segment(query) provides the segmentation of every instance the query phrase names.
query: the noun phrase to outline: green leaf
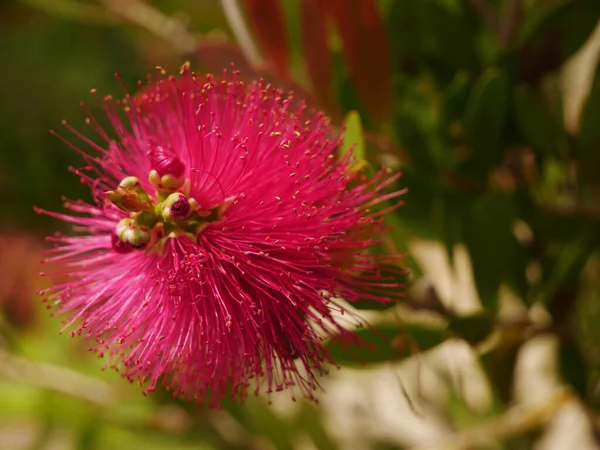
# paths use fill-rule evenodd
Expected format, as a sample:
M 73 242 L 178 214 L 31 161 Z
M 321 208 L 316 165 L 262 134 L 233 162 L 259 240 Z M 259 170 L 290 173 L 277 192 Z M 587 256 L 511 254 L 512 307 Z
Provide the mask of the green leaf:
M 397 302 L 385 303 L 375 302 L 371 300 L 364 300 L 362 299 L 355 302 L 349 302 L 353 307 L 361 311 L 385 311 L 397 305 Z
M 497 291 L 507 272 L 513 253 L 513 242 L 512 226 L 515 219 L 515 208 L 513 199 L 506 194 L 499 192 L 489 192 L 478 197 L 473 203 L 466 224 L 465 241 L 469 250 L 476 286 L 483 305 L 486 309 L 495 310 L 497 306 Z
M 490 385 L 497 399 L 505 405 L 511 402 L 513 397 L 513 388 L 515 369 L 517 360 L 522 344 L 524 336 L 519 330 L 509 330 L 504 332 L 500 336 L 498 345 L 491 351 L 482 355 L 480 359 L 484 370 L 490 381 Z
M 505 280 L 510 288 L 524 301 L 529 304 L 530 300 L 529 289 L 529 282 L 527 278 L 527 268 L 530 261 L 530 253 L 529 249 L 522 245 L 517 238 L 513 234 L 512 239 L 512 255 L 511 262 L 509 265 Z
M 321 410 L 313 406 L 306 403 L 303 403 L 294 423 L 294 428 L 306 432 L 310 437 L 318 449 L 329 449 L 334 450 L 339 448 L 339 444 L 333 439 L 329 435 L 324 425 Z
M 465 110 L 468 100 L 471 88 L 471 84 L 468 72 L 464 71 L 457 71 L 452 81 L 448 86 L 444 93 L 445 101 L 443 105 L 445 118 L 448 124 L 452 123 L 462 116 Z
M 454 249 L 455 245 L 464 240 L 463 220 L 468 211 L 471 200 L 467 195 L 449 191 L 447 191 L 434 198 L 431 211 L 431 219 L 437 226 L 437 231 L 440 239 L 445 247 L 449 262 L 453 264 Z
M 454 69 L 466 69 L 470 71 L 475 71 L 478 67 L 478 59 L 473 45 L 474 39 L 474 31 L 466 20 L 464 13 L 458 8 L 455 12 L 441 6 L 438 2 L 426 1 L 421 1 L 427 5 L 427 14 L 429 19 L 437 57 L 447 65 Z
M 518 87 L 515 92 L 515 111 L 519 127 L 527 142 L 534 147 L 548 154 L 557 154 L 557 147 L 565 138 L 562 122 L 552 115 L 548 107 L 533 90 L 524 85 Z
M 519 62 L 522 80 L 532 84 L 536 83 L 544 76 L 557 69 L 585 43 L 597 25 L 600 14 L 600 3 L 596 0 L 572 0 L 560 2 L 538 2 L 541 4 L 546 3 L 554 6 L 543 6 L 540 12 L 528 14 L 527 19 L 520 31 L 518 40 L 519 52 Z
M 592 86 L 583 110 L 581 120 L 581 126 L 578 143 L 578 147 L 580 159 L 580 168 L 584 177 L 590 180 L 597 179 L 600 168 L 600 65 L 596 72 Z
M 355 302 L 349 302 L 355 309 L 360 310 L 383 311 L 387 310 L 397 305 L 397 302 L 383 303 L 367 300 L 361 299 Z
M 408 244 L 409 237 L 413 234 L 406 225 L 406 221 L 400 220 L 401 214 L 404 215 L 404 206 L 401 209 L 389 212 L 384 217 L 385 224 L 391 228 L 387 233 L 387 235 L 393 242 L 397 250 L 397 253 L 406 255 L 401 264 L 405 268 L 409 269 L 414 276 L 418 277 L 422 275 L 421 269 L 409 251 Z
M 333 81 L 335 100 L 343 111 L 349 111 L 354 110 L 358 111 L 365 128 L 368 129 L 374 128 L 377 124 L 370 118 L 368 113 L 361 103 L 358 97 L 346 65 L 346 61 L 344 57 L 341 53 L 332 53 L 333 71 Z
M 590 225 L 579 229 L 573 239 L 563 244 L 555 255 L 548 255 L 546 258 L 546 267 L 543 268 L 543 282 L 540 288 L 539 299 L 544 302 L 550 301 L 561 288 L 578 283 L 581 277 L 581 273 L 588 260 L 596 250 L 595 239 L 595 227 Z
M 473 174 L 481 177 L 485 176 L 490 167 L 498 163 L 500 159 L 500 138 L 506 122 L 508 109 L 508 98 L 510 94 L 510 87 L 509 82 L 505 74 L 494 68 L 490 68 L 485 71 L 477 82 L 469 97 L 464 120 L 465 130 L 470 146 L 471 153 L 468 167 Z
M 357 162 L 362 162 L 366 160 L 365 141 L 360 116 L 357 111 L 353 110 L 347 114 L 344 120 L 344 124 L 345 130 L 342 144 L 340 148 L 340 156 L 346 155 L 352 148 L 352 153 Z
M 422 77 L 417 80 L 406 77 L 400 77 L 398 81 L 398 99 L 395 110 L 394 121 L 396 136 L 399 142 L 409 155 L 412 161 L 414 169 L 431 179 L 435 174 L 435 169 L 441 156 L 448 157 L 440 151 L 436 152 L 439 147 L 438 125 L 439 121 L 439 104 L 441 99 L 435 85 L 426 77 Z
M 416 63 L 424 60 L 430 63 L 432 58 L 444 65 L 441 69 L 456 69 L 465 68 L 472 71 L 478 67 L 478 60 L 474 45 L 474 28 L 466 16 L 468 12 L 459 5 L 443 4 L 435 0 L 403 0 L 393 2 L 389 12 L 389 28 L 391 35 L 392 50 L 394 54 L 394 60 L 398 62 L 400 70 L 413 71 Z
M 399 266 L 391 264 L 380 264 L 377 268 L 384 284 L 389 284 L 392 286 L 376 289 L 380 296 L 386 296 L 388 295 L 393 298 L 400 291 L 401 291 L 406 283 L 406 274 Z M 360 300 L 350 303 L 355 309 L 362 310 L 370 310 L 383 311 L 388 309 L 397 305 L 397 302 L 382 303 L 371 300 L 360 299 Z
M 288 450 L 293 449 L 293 434 L 294 430 L 289 420 L 276 413 L 261 397 L 249 399 L 244 406 L 238 402 L 234 402 L 227 398 L 222 402 L 222 406 L 228 411 L 247 432 L 254 436 L 260 435 L 269 440 L 274 446 L 274 448 Z
M 364 342 L 359 345 L 351 345 L 337 338 L 331 339 L 325 347 L 337 364 L 351 366 L 358 366 L 362 364 L 379 363 L 391 361 L 399 361 L 420 352 L 428 350 L 443 342 L 447 337 L 445 330 L 441 329 L 411 324 L 398 324 L 360 330 L 355 334 Z
M 433 37 L 430 31 L 430 26 L 427 14 L 426 1 L 420 0 L 404 0 L 402 1 L 394 1 L 390 9 L 389 16 L 389 28 L 391 35 L 391 44 L 395 59 L 402 66 L 411 66 L 414 60 L 432 49 L 434 45 Z
M 82 450 L 92 450 L 97 448 L 100 435 L 102 428 L 101 424 L 98 422 L 97 417 L 91 417 L 85 421 L 79 428 L 77 436 L 77 443 L 76 448 Z
M 308 75 L 306 66 L 307 62 L 304 56 L 302 42 L 301 14 L 300 10 L 302 1 L 296 0 L 290 0 L 288 1 L 278 1 L 280 2 L 284 18 L 284 29 L 287 34 L 287 39 L 288 45 L 287 52 L 289 56 L 289 61 L 290 69 L 295 79 L 301 83 L 308 81 L 306 76 Z M 322 44 L 327 48 L 327 43 L 325 42 Z M 186 11 L 190 7 L 186 4 Z
M 448 326 L 448 331 L 467 341 L 470 345 L 475 345 L 485 340 L 493 330 L 494 324 L 493 318 L 485 314 L 479 314 L 465 317 L 458 317 L 451 320 Z
M 103 8 L 101 5 L 87 4 L 71 0 L 58 0 L 51 2 L 40 0 L 28 0 L 30 6 L 41 9 L 46 14 L 62 19 L 65 19 L 88 25 L 116 25 L 116 19 L 107 8 Z
M 572 386 L 579 395 L 584 399 L 587 397 L 587 375 L 589 371 L 587 367 L 582 354 L 579 348 L 575 343 L 569 342 L 561 342 L 559 350 L 559 362 L 561 375 L 564 381 Z
M 252 428 L 256 434 L 262 434 L 274 444 L 275 448 L 285 450 L 295 448 L 292 442 L 293 432 L 290 424 L 283 418 L 275 413 L 272 408 L 262 402 L 257 401 L 252 403 L 252 408 L 247 410 L 246 415 L 246 423 L 250 423 Z

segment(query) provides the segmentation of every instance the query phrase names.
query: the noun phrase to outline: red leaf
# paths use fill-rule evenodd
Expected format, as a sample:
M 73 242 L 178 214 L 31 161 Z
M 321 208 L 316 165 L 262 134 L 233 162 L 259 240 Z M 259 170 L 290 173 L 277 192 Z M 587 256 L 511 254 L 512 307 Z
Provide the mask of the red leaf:
M 283 77 L 288 77 L 289 72 L 288 67 L 288 47 L 286 30 L 281 6 L 278 0 L 245 0 L 249 17 L 255 33 L 263 51 L 273 65 L 277 73 Z
M 316 92 L 324 104 L 329 105 L 332 103 L 331 94 L 332 73 L 333 73 L 331 57 L 327 42 L 327 13 L 324 0 L 300 0 L 300 15 L 301 39 L 304 56 L 309 76 Z
M 230 70 L 233 64 L 234 68 L 239 71 L 240 80 L 251 81 L 261 78 L 270 83 L 277 88 L 286 92 L 291 90 L 295 92 L 295 97 L 298 101 L 303 100 L 314 107 L 316 102 L 311 93 L 295 82 L 290 77 L 286 78 L 274 72 L 271 67 L 263 67 L 255 68 L 250 64 L 237 44 L 220 40 L 203 40 L 198 45 L 193 59 L 194 67 L 199 66 L 203 72 L 208 72 L 220 77 L 224 70 Z
M 377 118 L 382 118 L 389 111 L 392 94 L 392 76 L 390 47 L 388 37 L 375 0 L 329 0 L 331 11 L 337 25 L 342 40 L 344 52 L 350 68 L 352 79 L 360 99 L 367 110 Z
M 196 51 L 195 58 L 198 63 L 202 65 L 204 70 L 219 75 L 226 69 L 231 69 L 232 63 L 236 69 L 239 70 L 242 76 L 247 79 L 253 79 L 258 77 L 259 75 L 253 68 L 237 45 L 229 42 L 218 40 L 202 40 L 198 45 Z

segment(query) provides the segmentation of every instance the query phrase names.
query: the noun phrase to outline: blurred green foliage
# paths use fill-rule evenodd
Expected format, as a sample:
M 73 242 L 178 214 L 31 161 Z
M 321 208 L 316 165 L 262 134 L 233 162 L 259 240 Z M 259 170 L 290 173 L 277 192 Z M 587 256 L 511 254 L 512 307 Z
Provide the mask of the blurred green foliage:
M 118 96 L 124 93 L 112 76 L 117 71 L 130 89 L 158 65 L 174 71 L 187 58 L 199 69 L 219 73 L 232 62 L 247 71 L 242 76 L 261 76 L 325 111 L 347 132 L 342 154 L 352 147 L 365 170 L 385 164 L 404 173 L 398 184 L 410 187 L 403 207 L 388 214 L 385 222 L 393 226 L 376 251 L 406 253 L 415 240 L 434 240 L 443 246 L 448 265 L 456 264 L 457 246 L 467 250 L 480 307 L 467 316 L 440 299 L 436 289 L 418 290 L 419 283 L 432 278 L 412 255 L 404 261 L 410 278 L 405 305 L 372 313 L 377 329 L 361 329 L 358 334 L 374 347 L 343 348 L 336 340 L 328 345 L 340 365 L 358 366 L 407 361 L 452 339 L 471 344 L 494 397 L 485 412 L 473 413 L 457 390 L 447 403 L 435 406 L 444 413 L 447 428 L 460 430 L 486 418 L 502 416 L 514 401 L 515 365 L 522 347 L 539 334 L 556 339 L 557 372 L 576 394 L 597 428 L 600 357 L 600 262 L 600 66 L 596 68 L 590 92 L 584 100 L 576 127 L 566 127 L 561 74 L 566 62 L 588 41 L 600 18 L 599 0 L 279 0 L 237 1 L 262 55 L 257 59 L 239 49 L 220 2 L 73 0 L 15 0 L 0 3 L 0 53 L 3 57 L 0 90 L 0 228 L 9 239 L 0 246 L 0 301 L 4 311 L 0 325 L 0 349 L 3 353 L 0 390 L 0 449 L 9 448 L 72 448 L 195 448 L 297 448 L 302 438 L 323 449 L 342 448 L 318 407 L 302 403 L 283 415 L 261 398 L 251 398 L 245 406 L 228 404 L 218 413 L 170 399 L 164 392 L 145 398 L 110 371 L 99 376 L 100 362 L 84 353 L 81 342 L 53 335 L 59 320 L 46 318 L 42 311 L 14 308 L 14 302 L 29 303 L 40 282 L 29 275 L 36 259 L 10 248 L 14 233 L 42 246 L 40 236 L 60 225 L 32 213 L 32 204 L 55 211 L 61 209 L 61 195 L 84 199 L 88 194 L 66 167 L 80 165 L 80 157 L 47 130 L 55 129 L 67 137 L 62 118 L 82 130 L 86 129 L 78 104 L 83 100 L 102 122 L 102 114 L 89 89 Z M 128 7 L 147 7 L 180 25 L 185 36 L 196 42 L 196 50 L 183 49 L 176 34 L 162 36 L 147 15 L 127 15 Z M 106 399 L 62 389 L 61 376 L 82 376 L 73 383 L 106 390 Z M 503 443 L 504 448 L 531 448 L 541 425 L 536 425 Z M 518 317 L 504 318 L 503 288 L 510 290 L 520 306 Z M 373 439 L 369 448 L 401 448 L 400 442 Z M 412 319 L 421 313 L 431 319 L 424 324 Z M 9 279 L 26 280 L 9 289 Z M 15 269 L 14 258 L 27 262 Z

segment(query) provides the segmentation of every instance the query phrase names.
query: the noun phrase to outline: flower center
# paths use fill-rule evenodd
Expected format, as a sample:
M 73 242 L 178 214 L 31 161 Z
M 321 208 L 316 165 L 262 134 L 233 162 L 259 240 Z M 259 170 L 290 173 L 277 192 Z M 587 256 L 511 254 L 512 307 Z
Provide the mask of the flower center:
M 166 240 L 173 237 L 186 236 L 195 242 L 199 233 L 209 224 L 220 221 L 227 204 L 220 205 L 210 208 L 204 208 L 193 198 L 184 193 L 189 190 L 189 180 L 169 174 L 161 175 L 156 170 L 152 170 L 149 175 L 149 179 L 156 189 L 154 195 L 149 195 L 142 187 L 138 177 L 128 176 L 121 181 L 116 189 L 105 192 L 106 198 L 114 205 L 123 211 L 128 212 L 130 216 L 119 221 L 112 237 L 112 248 L 119 253 L 128 253 L 136 250 L 153 249 L 162 253 Z

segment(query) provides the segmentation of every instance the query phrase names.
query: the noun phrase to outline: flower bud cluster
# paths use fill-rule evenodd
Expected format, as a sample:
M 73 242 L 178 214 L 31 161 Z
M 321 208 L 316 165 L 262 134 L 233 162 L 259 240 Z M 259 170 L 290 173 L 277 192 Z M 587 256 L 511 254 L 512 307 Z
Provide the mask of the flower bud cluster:
M 120 210 L 127 212 L 131 215 L 119 221 L 112 239 L 112 247 L 117 253 L 126 254 L 136 250 L 155 248 L 160 252 L 167 238 L 175 236 L 185 235 L 195 240 L 198 234 L 210 223 L 220 220 L 224 211 L 223 204 L 209 209 L 202 209 L 197 201 L 181 192 L 186 184 L 183 173 L 182 165 L 179 158 L 168 160 L 164 152 L 158 154 L 162 159 L 155 166 L 162 170 L 152 169 L 149 174 L 149 181 L 156 189 L 156 194 L 152 197 L 145 191 L 139 179 L 130 175 L 120 182 L 118 187 L 105 193 L 107 199 Z M 168 173 L 169 168 L 176 173 Z
M 146 192 L 143 189 L 137 177 L 130 176 L 123 179 L 115 190 L 112 190 L 105 192 L 106 197 L 118 208 L 127 212 L 139 212 L 150 207 L 151 206 L 150 199 Z
M 156 146 L 150 151 L 150 156 L 153 169 L 149 172 L 149 179 L 152 184 L 160 190 L 174 191 L 181 188 L 185 182 L 185 166 L 180 158 L 165 148 L 160 146 Z

